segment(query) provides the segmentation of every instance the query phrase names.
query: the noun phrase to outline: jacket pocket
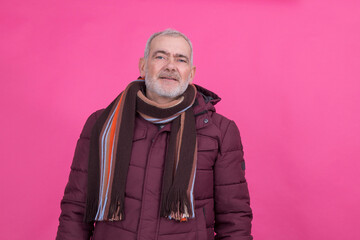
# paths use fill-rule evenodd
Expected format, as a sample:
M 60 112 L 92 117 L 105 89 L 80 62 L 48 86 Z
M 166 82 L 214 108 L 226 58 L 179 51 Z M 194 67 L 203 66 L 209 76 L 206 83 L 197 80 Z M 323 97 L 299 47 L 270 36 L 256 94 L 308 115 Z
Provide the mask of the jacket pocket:
M 200 135 L 198 133 L 197 138 L 197 145 L 198 143 L 197 150 L 197 154 L 198 158 L 197 169 L 204 170 L 212 170 L 218 155 L 218 143 L 216 139 L 208 136 Z
M 146 138 L 147 129 L 142 127 L 139 127 L 135 128 L 135 129 L 133 137 L 133 141 L 136 141 Z
M 218 150 L 218 144 L 217 140 L 211 137 L 206 136 L 202 135 L 197 135 L 198 147 L 198 151 L 211 151 Z

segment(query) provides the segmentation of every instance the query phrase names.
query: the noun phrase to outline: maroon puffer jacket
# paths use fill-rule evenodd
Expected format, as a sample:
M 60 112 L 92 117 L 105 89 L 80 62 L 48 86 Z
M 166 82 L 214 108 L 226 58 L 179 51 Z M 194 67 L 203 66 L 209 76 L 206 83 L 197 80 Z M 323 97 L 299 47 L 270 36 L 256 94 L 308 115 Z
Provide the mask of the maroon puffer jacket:
M 97 222 L 93 224 L 87 224 L 83 222 L 86 198 L 87 182 L 87 171 L 89 147 L 89 139 L 92 127 L 103 110 L 93 113 L 88 119 L 84 127 L 77 144 L 69 178 L 61 204 L 60 222 L 56 240 L 75 240 L 86 239 L 103 240 L 107 239 L 130 240 L 181 240 L 185 239 L 190 240 L 225 239 L 248 240 L 252 239 L 251 230 L 252 211 L 249 205 L 249 195 L 246 181 L 244 175 L 244 167 L 243 150 L 238 129 L 234 122 L 216 113 L 214 106 L 220 99 L 217 95 L 197 85 L 198 93 L 195 110 L 198 146 L 198 153 L 197 168 L 194 188 L 195 206 L 195 218 L 185 222 L 179 222 L 159 217 L 159 210 L 164 162 L 168 136 L 170 132 L 170 124 L 160 127 L 148 122 L 139 116 L 136 117 L 132 154 L 126 185 L 125 202 L 125 217 L 124 221 L 104 222 Z

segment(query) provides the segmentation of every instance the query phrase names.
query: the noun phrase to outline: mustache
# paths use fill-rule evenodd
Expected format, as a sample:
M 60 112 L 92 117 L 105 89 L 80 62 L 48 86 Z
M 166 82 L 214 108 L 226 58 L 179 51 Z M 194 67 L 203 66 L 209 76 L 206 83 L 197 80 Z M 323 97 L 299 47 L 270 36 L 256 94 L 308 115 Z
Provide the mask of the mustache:
M 176 73 L 160 73 L 159 76 L 159 78 L 165 78 L 179 80 L 180 78 L 180 76 Z

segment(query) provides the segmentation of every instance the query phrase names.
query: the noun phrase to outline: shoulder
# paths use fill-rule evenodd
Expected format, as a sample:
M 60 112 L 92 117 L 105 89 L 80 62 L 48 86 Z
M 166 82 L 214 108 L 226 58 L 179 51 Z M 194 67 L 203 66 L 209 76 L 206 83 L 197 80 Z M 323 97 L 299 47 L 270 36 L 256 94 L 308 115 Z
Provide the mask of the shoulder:
M 237 150 L 241 148 L 240 134 L 236 123 L 232 120 L 219 113 L 215 111 L 215 105 L 220 99 L 217 95 L 213 94 L 210 96 L 211 92 L 207 91 L 205 96 L 204 93 L 204 89 L 203 92 L 197 96 L 197 101 L 198 103 L 195 108 L 195 113 L 197 116 L 197 123 L 199 134 L 208 136 L 214 138 L 218 141 L 219 147 L 221 152 L 226 151 L 224 152 L 235 150 Z
M 221 132 L 227 131 L 226 130 L 229 126 L 232 121 L 233 123 L 233 121 L 223 115 L 216 112 L 212 112 L 211 115 L 212 120 L 214 124 L 218 127 Z
M 220 146 L 221 152 L 226 152 L 238 150 L 242 149 L 241 139 L 240 134 L 238 127 L 234 121 L 214 111 L 211 115 L 212 120 L 213 124 L 217 127 L 220 133 Z
M 82 130 L 80 137 L 85 138 L 90 138 L 91 132 L 93 127 L 98 119 L 105 109 L 99 109 L 91 114 L 87 119 Z

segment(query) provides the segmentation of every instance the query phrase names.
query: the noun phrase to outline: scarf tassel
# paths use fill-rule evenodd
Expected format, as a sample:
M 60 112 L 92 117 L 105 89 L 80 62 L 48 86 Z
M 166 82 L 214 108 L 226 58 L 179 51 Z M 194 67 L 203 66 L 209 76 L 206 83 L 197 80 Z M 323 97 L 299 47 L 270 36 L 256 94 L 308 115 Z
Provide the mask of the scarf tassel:
M 187 191 L 181 188 L 178 188 L 172 187 L 169 192 L 168 194 L 167 201 L 163 201 L 164 206 L 163 206 L 161 215 L 164 217 L 168 217 L 168 218 L 177 220 L 178 221 L 187 221 L 188 217 L 193 217 L 189 214 L 192 213 L 192 207 L 190 203 L 189 199 L 187 195 Z
M 87 205 L 85 214 L 84 218 L 85 222 L 89 223 L 94 221 L 97 212 L 98 206 L 98 204 L 97 199 L 94 199 L 94 201 L 90 201 L 88 200 L 86 204 Z
M 108 217 L 109 221 L 118 221 L 123 220 L 124 214 L 124 201 L 125 200 L 121 199 L 120 195 L 119 195 L 115 197 L 114 201 L 111 202 L 109 209 Z

